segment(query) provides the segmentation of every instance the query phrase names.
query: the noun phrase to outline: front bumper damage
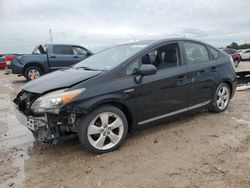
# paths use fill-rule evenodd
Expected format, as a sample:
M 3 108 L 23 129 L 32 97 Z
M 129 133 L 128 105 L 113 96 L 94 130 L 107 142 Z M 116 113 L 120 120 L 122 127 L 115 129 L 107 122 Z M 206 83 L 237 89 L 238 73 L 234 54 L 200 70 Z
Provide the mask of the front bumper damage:
M 32 103 L 40 96 L 29 92 L 23 91 L 18 94 L 14 102 L 17 106 L 16 116 L 20 123 L 28 128 L 32 132 L 34 137 L 36 141 L 39 141 L 47 143 L 55 144 L 60 141 L 71 139 L 77 136 L 77 131 L 76 118 L 80 115 L 79 110 L 77 114 L 69 108 L 62 110 L 57 114 L 46 113 L 38 115 L 32 113 L 30 109 Z
M 27 116 L 23 114 L 19 111 L 17 111 L 16 116 L 20 123 L 28 128 L 32 133 L 36 141 L 40 141 L 46 143 L 55 144 L 60 141 L 68 140 L 69 139 L 74 138 L 78 135 L 76 134 L 77 130 L 75 122 L 75 114 L 71 114 L 67 116 L 62 117 L 53 115 L 51 114 L 44 114 L 44 116 L 37 117 L 31 116 Z

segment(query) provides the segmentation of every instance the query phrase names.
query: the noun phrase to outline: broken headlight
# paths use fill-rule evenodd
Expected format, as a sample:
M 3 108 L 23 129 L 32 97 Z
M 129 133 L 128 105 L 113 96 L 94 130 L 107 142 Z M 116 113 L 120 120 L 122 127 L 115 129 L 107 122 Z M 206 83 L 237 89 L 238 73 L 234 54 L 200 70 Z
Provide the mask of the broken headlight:
M 31 106 L 31 108 L 32 112 L 37 113 L 41 113 L 48 112 L 55 113 L 55 114 L 59 113 L 59 108 L 64 105 L 67 104 L 73 99 L 82 93 L 85 89 L 84 88 L 82 89 L 71 90 L 67 91 L 66 89 L 54 91 L 44 95 L 45 96 L 42 96 L 36 100 L 35 101 Z

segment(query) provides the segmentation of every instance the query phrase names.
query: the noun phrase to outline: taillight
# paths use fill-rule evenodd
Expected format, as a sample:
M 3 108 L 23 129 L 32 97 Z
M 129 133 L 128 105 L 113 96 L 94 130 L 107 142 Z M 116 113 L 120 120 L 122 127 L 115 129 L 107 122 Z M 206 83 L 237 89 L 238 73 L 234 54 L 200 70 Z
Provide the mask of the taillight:
M 9 55 L 5 56 L 5 61 L 12 61 L 14 57 L 13 55 Z

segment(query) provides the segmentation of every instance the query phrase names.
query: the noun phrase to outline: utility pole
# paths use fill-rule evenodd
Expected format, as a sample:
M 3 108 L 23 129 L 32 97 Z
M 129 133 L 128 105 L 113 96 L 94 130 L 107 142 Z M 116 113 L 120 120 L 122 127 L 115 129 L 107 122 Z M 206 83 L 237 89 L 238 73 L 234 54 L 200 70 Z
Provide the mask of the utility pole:
M 52 33 L 51 29 L 49 29 L 50 37 L 50 42 L 52 45 Z

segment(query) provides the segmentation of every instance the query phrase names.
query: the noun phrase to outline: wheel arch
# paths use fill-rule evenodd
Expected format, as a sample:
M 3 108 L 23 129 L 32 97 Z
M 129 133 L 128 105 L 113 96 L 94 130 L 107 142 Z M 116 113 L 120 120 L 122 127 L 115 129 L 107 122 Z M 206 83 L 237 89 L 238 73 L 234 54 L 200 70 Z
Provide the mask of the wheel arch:
M 44 73 L 45 72 L 44 68 L 40 63 L 36 62 L 29 62 L 31 63 L 27 63 L 24 67 L 22 71 L 23 76 L 25 72 L 28 67 L 36 66 L 41 69 L 41 71 Z
M 132 113 L 129 109 L 127 105 L 126 105 L 122 102 L 116 99 L 105 99 L 107 100 L 103 100 L 98 102 L 94 104 L 88 108 L 88 111 L 92 111 L 102 106 L 109 105 L 113 106 L 119 109 L 123 112 L 127 119 L 128 123 L 128 131 L 131 131 L 132 129 L 132 124 L 134 123 L 134 119 Z

